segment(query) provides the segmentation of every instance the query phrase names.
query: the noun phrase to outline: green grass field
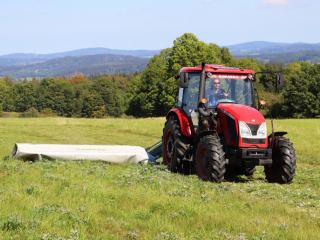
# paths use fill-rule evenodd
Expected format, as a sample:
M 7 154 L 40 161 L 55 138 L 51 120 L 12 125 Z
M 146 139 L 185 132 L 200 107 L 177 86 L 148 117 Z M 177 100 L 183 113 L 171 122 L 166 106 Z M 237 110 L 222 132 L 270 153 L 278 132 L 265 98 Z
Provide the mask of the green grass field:
M 18 142 L 39 143 L 110 144 L 123 144 L 138 145 L 146 147 L 158 141 L 161 136 L 164 119 L 87 119 L 44 118 L 32 119 L 2 118 L 0 125 L 0 239 L 155 239 L 159 240 L 182 239 L 320 239 L 320 120 L 279 120 L 274 123 L 277 130 L 289 131 L 289 136 L 295 145 L 298 162 L 297 174 L 292 184 L 288 185 L 269 184 L 265 182 L 262 168 L 258 169 L 253 179 L 241 178 L 240 182 L 227 182 L 216 184 L 201 181 L 195 176 L 184 176 L 172 174 L 160 167 L 129 165 L 113 165 L 97 162 L 64 162 L 60 161 L 24 162 L 8 158 L 14 143 Z

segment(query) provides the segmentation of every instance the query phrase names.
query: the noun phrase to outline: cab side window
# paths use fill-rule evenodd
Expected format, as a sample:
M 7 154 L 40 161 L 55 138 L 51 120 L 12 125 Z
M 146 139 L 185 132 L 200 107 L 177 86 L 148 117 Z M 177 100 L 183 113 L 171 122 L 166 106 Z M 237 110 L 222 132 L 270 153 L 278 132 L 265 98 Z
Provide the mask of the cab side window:
M 199 73 L 195 74 L 196 73 L 190 73 L 189 76 L 189 82 L 188 89 L 187 87 L 184 91 L 183 102 L 183 108 L 185 112 L 189 115 L 191 114 L 192 110 L 194 110 L 197 108 L 198 102 L 199 89 L 200 75 Z

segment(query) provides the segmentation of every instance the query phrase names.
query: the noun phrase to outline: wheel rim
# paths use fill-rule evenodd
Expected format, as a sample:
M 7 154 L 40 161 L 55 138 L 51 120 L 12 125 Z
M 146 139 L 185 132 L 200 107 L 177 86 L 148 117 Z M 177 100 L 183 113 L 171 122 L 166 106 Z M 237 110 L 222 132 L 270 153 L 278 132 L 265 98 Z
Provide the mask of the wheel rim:
M 196 170 L 197 174 L 201 179 L 205 180 L 209 180 L 208 168 L 206 158 L 208 151 L 208 149 L 200 144 L 198 147 L 196 154 Z
M 164 141 L 164 145 L 165 149 L 164 154 L 164 162 L 167 166 L 168 165 L 171 163 L 173 152 L 174 144 L 174 140 L 172 132 L 172 130 L 168 130 L 166 134 L 165 133 Z

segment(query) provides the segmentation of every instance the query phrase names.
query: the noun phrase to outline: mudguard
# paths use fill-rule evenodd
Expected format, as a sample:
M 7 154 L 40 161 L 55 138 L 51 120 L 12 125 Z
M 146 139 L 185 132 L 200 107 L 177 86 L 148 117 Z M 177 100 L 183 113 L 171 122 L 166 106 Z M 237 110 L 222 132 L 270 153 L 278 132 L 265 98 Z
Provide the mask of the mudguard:
M 188 116 L 186 115 L 182 109 L 178 108 L 174 108 L 170 110 L 166 118 L 168 119 L 169 116 L 176 116 L 179 121 L 180 126 L 181 130 L 181 134 L 186 137 L 191 137 L 192 135 L 191 127 Z
M 287 132 L 283 131 L 278 131 L 280 132 L 275 132 L 271 133 L 268 137 L 269 146 L 272 147 L 273 147 L 273 137 L 281 136 L 281 137 L 287 134 Z
M 270 138 L 273 136 L 283 136 L 287 134 L 287 132 L 283 131 L 279 131 L 281 132 L 274 132 L 272 135 L 272 133 L 267 137 Z

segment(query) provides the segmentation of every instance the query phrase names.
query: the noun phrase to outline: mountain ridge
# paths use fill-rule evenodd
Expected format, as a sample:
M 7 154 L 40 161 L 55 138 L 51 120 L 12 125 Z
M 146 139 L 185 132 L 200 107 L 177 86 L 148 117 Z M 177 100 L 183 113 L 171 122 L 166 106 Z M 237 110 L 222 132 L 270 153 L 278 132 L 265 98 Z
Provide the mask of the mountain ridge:
M 126 56 L 131 56 L 145 58 L 149 58 L 159 53 L 161 50 L 126 50 L 98 47 L 96 48 L 89 48 L 77 49 L 68 51 L 53 53 L 44 54 L 28 53 L 15 53 L 3 55 L 0 56 L 0 66 L 7 66 L 26 65 L 44 62 L 48 60 L 66 57 L 75 57 L 95 55 L 102 54 L 106 54 Z
M 8 76 L 17 79 L 31 77 L 44 77 L 69 75 L 75 72 L 81 72 L 87 75 L 106 74 L 129 73 L 142 71 L 152 56 L 159 54 L 160 50 L 126 50 L 98 47 L 96 48 L 88 48 L 78 49 L 62 52 L 44 54 L 26 53 L 18 53 L 8 54 L 0 56 L 0 76 Z M 226 46 L 234 57 L 239 58 L 254 58 L 264 63 L 274 62 L 287 64 L 294 61 L 308 61 L 314 63 L 320 63 L 320 43 L 305 43 L 301 42 L 291 43 L 279 42 L 257 41 L 253 41 Z
M 89 76 L 94 75 L 106 74 L 129 73 L 139 72 L 143 70 L 147 64 L 149 60 L 145 58 L 121 55 L 103 54 L 95 54 L 97 55 L 72 56 L 50 59 L 46 61 L 38 63 L 34 63 L 27 65 L 10 66 L 0 67 L 0 76 L 9 76 L 15 79 L 26 78 L 30 78 L 34 77 L 39 78 L 71 75 L 75 73 L 82 73 Z
M 274 42 L 260 41 L 252 41 L 254 42 L 249 42 L 232 45 L 226 46 L 234 56 L 251 55 L 272 54 L 289 53 L 307 51 L 320 51 L 320 43 L 305 43 L 301 42 L 289 43 Z

